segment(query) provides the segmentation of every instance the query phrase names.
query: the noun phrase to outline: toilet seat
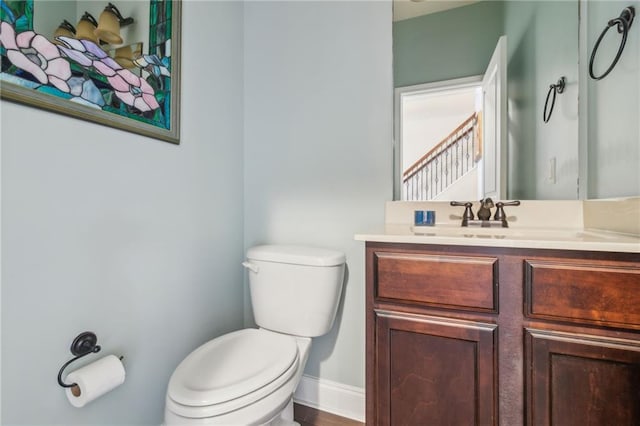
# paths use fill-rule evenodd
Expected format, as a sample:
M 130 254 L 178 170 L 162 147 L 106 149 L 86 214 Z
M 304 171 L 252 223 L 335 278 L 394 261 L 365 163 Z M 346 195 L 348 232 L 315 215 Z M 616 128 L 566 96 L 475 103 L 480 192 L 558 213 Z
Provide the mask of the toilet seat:
M 246 329 L 227 334 L 202 345 L 185 358 L 175 371 L 170 380 L 167 395 L 168 408 L 176 414 L 190 418 L 201 418 L 215 416 L 244 407 L 268 395 L 292 378 L 297 370 L 299 355 L 295 337 L 258 329 Z

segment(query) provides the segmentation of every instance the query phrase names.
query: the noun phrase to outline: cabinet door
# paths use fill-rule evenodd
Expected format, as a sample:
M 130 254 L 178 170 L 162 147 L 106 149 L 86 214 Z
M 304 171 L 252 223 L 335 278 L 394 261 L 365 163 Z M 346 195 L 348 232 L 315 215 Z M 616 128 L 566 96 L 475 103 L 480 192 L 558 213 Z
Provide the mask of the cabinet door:
M 373 423 L 379 425 L 492 425 L 497 423 L 496 326 L 434 317 L 386 312 L 376 312 L 376 390 L 374 394 L 376 419 Z
M 559 333 L 535 330 L 525 330 L 525 364 L 529 369 L 525 376 L 527 405 L 526 421 L 528 425 L 590 426 L 603 425 L 640 425 L 640 342 L 566 333 Z

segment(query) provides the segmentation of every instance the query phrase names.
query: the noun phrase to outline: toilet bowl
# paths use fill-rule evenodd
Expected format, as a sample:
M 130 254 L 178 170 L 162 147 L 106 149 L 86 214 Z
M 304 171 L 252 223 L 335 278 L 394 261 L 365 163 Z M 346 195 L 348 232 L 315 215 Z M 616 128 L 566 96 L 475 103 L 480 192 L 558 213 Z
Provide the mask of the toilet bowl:
M 189 355 L 178 367 L 171 378 L 166 400 L 165 424 L 184 424 L 191 420 L 199 420 L 193 424 L 269 424 L 285 408 L 297 386 L 307 358 L 311 342 L 310 338 L 295 337 L 260 329 L 246 329 L 227 334 L 204 344 Z
M 166 396 L 165 425 L 293 425 L 293 395 L 303 373 L 310 349 L 312 338 L 327 333 L 332 326 L 341 292 L 344 270 L 344 254 L 328 250 L 294 246 L 258 246 L 249 250 L 244 265 L 249 271 L 252 305 L 258 328 L 249 328 L 229 333 L 207 342 L 195 350 L 182 361 L 171 376 Z

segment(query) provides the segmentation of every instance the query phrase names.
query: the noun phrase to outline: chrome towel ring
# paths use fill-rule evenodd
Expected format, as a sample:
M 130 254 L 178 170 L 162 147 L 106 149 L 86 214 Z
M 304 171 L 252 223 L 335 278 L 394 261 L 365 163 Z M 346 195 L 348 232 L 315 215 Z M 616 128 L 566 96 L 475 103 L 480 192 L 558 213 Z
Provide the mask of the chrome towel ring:
M 621 56 L 625 46 L 629 30 L 631 27 L 635 14 L 635 10 L 633 6 L 630 6 L 623 9 L 619 17 L 614 19 L 610 20 L 605 28 L 598 38 L 593 48 L 589 63 L 589 71 L 590 77 L 596 80 L 600 80 L 609 74 L 614 68 Z M 599 76 L 594 75 L 593 65 L 597 50 L 602 40 L 609 29 L 614 26 L 617 26 L 618 33 L 622 34 L 621 42 L 616 55 L 613 61 L 604 73 Z
M 546 124 L 550 120 L 551 116 L 555 103 L 556 98 L 556 94 L 562 94 L 565 88 L 566 80 L 564 76 L 558 80 L 557 84 L 551 84 L 548 92 L 546 98 L 543 113 L 543 120 Z M 550 96 L 552 95 L 550 108 L 548 110 Z

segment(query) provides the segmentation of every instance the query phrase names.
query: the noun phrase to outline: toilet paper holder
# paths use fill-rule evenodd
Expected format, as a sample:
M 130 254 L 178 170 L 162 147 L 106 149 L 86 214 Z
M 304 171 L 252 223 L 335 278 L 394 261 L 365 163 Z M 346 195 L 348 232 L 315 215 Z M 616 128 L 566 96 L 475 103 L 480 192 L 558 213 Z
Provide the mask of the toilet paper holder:
M 87 331 L 79 334 L 72 342 L 70 350 L 75 357 L 63 364 L 58 374 L 58 384 L 65 388 L 71 388 L 77 385 L 75 383 L 68 384 L 63 382 L 62 375 L 65 368 L 75 361 L 89 354 L 98 352 L 102 349 L 97 343 L 97 336 L 92 332 Z

